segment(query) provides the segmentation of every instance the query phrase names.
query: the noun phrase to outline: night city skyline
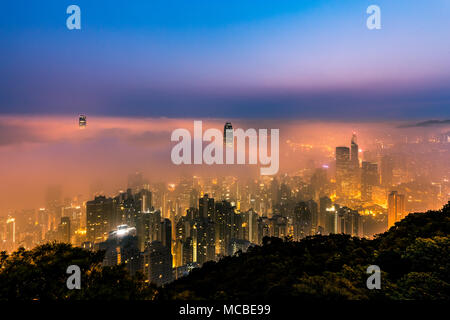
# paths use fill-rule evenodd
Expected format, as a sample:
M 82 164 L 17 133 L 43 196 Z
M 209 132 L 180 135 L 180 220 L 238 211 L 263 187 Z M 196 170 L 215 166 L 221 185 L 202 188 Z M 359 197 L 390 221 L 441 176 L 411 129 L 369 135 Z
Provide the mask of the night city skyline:
M 242 316 L 280 319 L 279 314 L 293 309 L 302 316 L 304 301 L 320 301 L 321 307 L 309 306 L 318 317 L 337 311 L 362 316 L 346 305 L 330 308 L 323 301 L 361 300 L 384 301 L 449 300 L 450 153 L 450 0 L 260 1 L 153 0 L 67 1 L 15 0 L 1 4 L 0 21 L 0 301 L 27 300 L 151 300 L 154 308 L 181 319 L 191 316 Z M 213 302 L 232 301 L 230 305 L 208 305 Z M 255 306 L 241 301 L 255 301 Z

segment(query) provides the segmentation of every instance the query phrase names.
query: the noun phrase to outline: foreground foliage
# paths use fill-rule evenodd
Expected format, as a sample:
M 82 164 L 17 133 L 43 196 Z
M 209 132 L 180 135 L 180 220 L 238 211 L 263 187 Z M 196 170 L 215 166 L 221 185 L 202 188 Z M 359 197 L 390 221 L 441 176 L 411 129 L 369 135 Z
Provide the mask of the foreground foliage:
M 119 299 L 124 300 L 132 299 L 133 300 L 154 298 L 155 288 L 146 284 L 141 274 L 134 277 L 130 277 L 124 266 L 102 267 L 103 252 L 93 252 L 73 247 L 68 244 L 54 242 L 39 246 L 31 250 L 19 249 L 8 256 L 4 251 L 0 255 L 0 300 L 69 300 L 73 299 L 82 300 L 96 299 L 103 300 Z M 78 265 L 81 270 L 81 290 L 67 290 L 66 281 L 69 276 L 66 272 L 68 265 Z
M 450 203 L 441 210 L 411 214 L 384 233 L 372 240 L 355 238 L 347 235 L 312 236 L 297 242 L 275 238 L 265 238 L 263 245 L 250 248 L 247 253 L 225 258 L 217 263 L 213 262 L 206 263 L 201 269 L 194 270 L 190 275 L 171 284 L 158 297 L 162 299 L 322 299 L 330 300 L 353 299 L 446 299 L 450 299 Z M 381 269 L 381 290 L 368 290 L 365 282 L 369 276 L 366 272 L 368 265 L 378 265 Z

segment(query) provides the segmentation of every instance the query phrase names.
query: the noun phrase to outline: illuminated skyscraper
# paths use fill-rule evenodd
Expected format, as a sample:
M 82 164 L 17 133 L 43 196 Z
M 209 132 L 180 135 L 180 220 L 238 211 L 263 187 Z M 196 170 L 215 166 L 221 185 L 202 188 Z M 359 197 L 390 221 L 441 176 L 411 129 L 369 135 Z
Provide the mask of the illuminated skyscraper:
M 113 199 L 102 196 L 98 196 L 93 200 L 87 202 L 86 207 L 86 215 L 87 221 L 86 225 L 87 233 L 87 240 L 93 243 L 98 242 L 104 241 L 106 239 L 109 232 L 114 229 L 114 214 L 115 212 L 113 204 Z
M 232 147 L 233 145 L 233 130 L 231 122 L 226 122 L 226 123 L 224 126 L 224 143 L 226 146 L 227 147 Z
M 145 245 L 150 242 L 150 227 L 151 213 L 149 212 L 142 212 L 137 218 L 136 224 L 136 228 L 138 239 L 138 246 L 141 252 L 145 250 Z
M 196 211 L 198 210 L 193 208 L 190 212 L 188 211 L 187 215 L 180 217 L 176 223 L 175 234 L 176 241 L 175 242 L 175 246 L 173 251 L 175 256 L 175 265 L 178 267 L 186 264 L 192 262 L 192 238 L 190 238 L 192 225 L 193 222 L 192 219 L 193 214 L 192 211 Z
M 106 241 L 99 243 L 99 249 L 105 251 L 103 263 L 104 266 L 112 266 L 120 264 L 124 264 L 131 275 L 134 275 L 137 271 L 141 269 L 141 258 L 140 251 L 138 247 L 138 240 L 136 234 L 136 228 L 125 225 L 120 225 L 114 230 L 108 233 L 108 237 Z
M 161 214 L 159 210 L 152 210 L 152 211 L 140 213 L 137 215 L 136 222 L 136 227 L 139 247 L 141 251 L 144 251 L 147 244 L 156 241 L 160 241 L 171 248 L 171 223 L 169 219 L 165 219 L 162 223 L 161 220 Z
M 311 185 L 313 189 L 315 199 L 317 199 L 325 192 L 323 192 L 327 185 L 328 181 L 327 173 L 327 169 L 323 167 L 321 168 L 316 168 L 311 178 Z
M 313 235 L 317 232 L 318 222 L 318 214 L 319 216 L 318 209 L 318 203 L 311 199 L 306 202 L 306 203 L 311 213 L 311 235 Z
M 294 241 L 298 241 L 307 236 L 311 235 L 312 225 L 312 214 L 310 209 L 305 202 L 299 202 L 294 210 L 293 221 L 293 237 Z
M 214 198 L 209 198 L 208 194 L 206 194 L 201 198 L 199 200 L 199 214 L 200 218 L 208 218 L 212 219 L 214 215 Z
M 362 163 L 361 184 L 361 200 L 366 201 L 372 201 L 372 188 L 379 185 L 378 167 L 376 163 L 367 162 L 363 161 Z
M 336 147 L 336 191 L 338 198 L 356 198 L 359 193 L 360 171 L 359 162 L 357 138 L 354 132 L 351 141 L 351 148 L 343 147 Z
M 388 187 L 392 186 L 393 181 L 393 177 L 394 161 L 392 157 L 387 155 L 385 155 L 381 160 L 381 184 L 386 187 Z
M 224 201 L 215 203 L 214 225 L 215 231 L 216 248 L 219 255 L 226 255 L 231 239 L 236 238 L 237 236 L 237 221 L 234 209 L 234 207 L 232 207 L 230 202 L 223 200 Z
M 61 202 L 62 194 L 62 189 L 61 185 L 51 185 L 47 187 L 45 198 L 45 204 L 49 214 L 49 226 L 56 226 L 60 221 L 62 209 L 62 200 Z
M 79 128 L 82 129 L 86 128 L 87 123 L 86 116 L 87 115 L 80 115 L 79 118 Z
M 148 212 L 151 210 L 152 206 L 152 194 L 149 190 L 143 189 L 139 192 L 139 198 L 141 205 L 141 211 L 144 212 Z
M 359 148 L 357 142 L 357 138 L 356 133 L 353 133 L 351 141 L 351 163 L 353 168 L 359 168 L 359 156 L 358 158 Z
M 186 178 L 188 177 L 182 177 L 176 187 L 176 191 L 178 195 L 178 200 L 181 212 L 178 213 L 178 215 L 183 213 L 191 207 L 197 207 L 196 201 L 198 200 L 198 196 L 196 195 L 196 191 L 194 188 L 194 180 L 192 177 Z
M 193 260 L 201 265 L 205 262 L 215 259 L 215 232 L 214 223 L 210 219 L 204 218 L 200 218 L 195 221 L 192 229 L 193 247 Z
M 340 207 L 336 204 L 335 204 L 325 209 L 326 213 L 325 214 L 325 233 L 328 234 L 334 234 L 338 233 L 337 230 L 337 211 Z
M 144 275 L 146 276 L 148 281 L 157 285 L 161 286 L 170 282 L 173 280 L 172 267 L 172 262 L 173 258 L 169 248 L 168 248 L 158 241 L 153 241 L 147 248 L 143 254 Z
M 405 215 L 405 196 L 400 194 L 399 195 L 397 191 L 393 191 L 389 194 L 388 199 L 388 226 L 389 228 L 395 224 L 395 222 L 397 222 L 403 219 Z
M 258 214 L 254 211 L 251 209 L 245 213 L 244 216 L 244 222 L 246 226 L 244 237 L 244 239 L 249 241 L 251 243 L 257 244 L 258 242 Z
M 71 225 L 70 218 L 68 217 L 61 217 L 61 221 L 59 225 L 58 226 L 58 240 L 65 243 L 71 243 Z
M 329 230 L 327 231 L 326 225 L 327 209 L 331 207 L 332 206 L 332 202 L 330 198 L 328 197 L 321 197 L 319 201 L 319 210 L 318 225 L 325 229 L 325 233 L 329 233 Z
M 352 236 L 363 237 L 363 232 L 362 219 L 358 212 L 358 211 L 345 207 L 343 207 L 338 209 L 336 217 L 336 233 L 342 233 L 347 234 Z
M 349 179 L 350 163 L 350 149 L 347 147 L 336 147 L 336 191 L 338 197 L 346 197 L 349 193 L 350 183 Z
M 155 210 L 150 212 L 150 241 L 161 241 L 161 214 L 160 210 Z
M 361 171 L 360 173 L 359 156 L 359 148 L 357 142 L 357 138 L 356 133 L 353 133 L 351 141 L 351 152 L 350 169 L 349 173 L 350 187 L 350 191 L 349 195 L 352 199 L 358 196 L 360 189 L 359 190 Z
M 11 251 L 15 250 L 16 246 L 16 223 L 15 218 L 9 217 L 6 221 L 6 246 L 9 251 Z

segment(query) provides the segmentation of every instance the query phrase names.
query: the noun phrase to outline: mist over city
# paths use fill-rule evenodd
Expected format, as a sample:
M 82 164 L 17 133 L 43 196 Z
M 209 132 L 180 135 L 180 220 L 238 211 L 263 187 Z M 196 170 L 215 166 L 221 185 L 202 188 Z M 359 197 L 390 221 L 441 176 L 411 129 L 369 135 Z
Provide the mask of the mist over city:
M 114 197 L 131 187 L 137 191 L 144 188 L 154 193 L 154 199 L 161 199 L 151 205 L 161 211 L 162 217 L 183 216 L 192 204 L 186 200 L 193 189 L 198 195 L 207 194 L 219 201 L 226 200 L 238 205 L 245 210 L 254 209 L 261 215 L 277 214 L 274 207 L 280 200 L 273 197 L 271 189 L 274 182 L 290 187 L 287 197 L 293 201 L 318 200 L 325 195 L 342 204 L 380 214 L 386 214 L 388 194 L 394 190 L 406 195 L 405 210 L 409 212 L 440 208 L 448 199 L 450 167 L 448 160 L 450 148 L 449 138 L 450 126 L 446 123 L 421 121 L 357 122 L 306 120 L 264 120 L 232 119 L 232 125 L 243 129 L 272 127 L 280 129 L 280 169 L 276 176 L 260 176 L 257 165 L 174 165 L 169 158 L 174 143 L 169 140 L 171 131 L 179 127 L 193 131 L 193 119 L 151 118 L 87 117 L 86 126 L 79 127 L 78 117 L 58 116 L 4 116 L 0 119 L 2 134 L 0 152 L 3 171 L 1 190 L 1 214 L 4 223 L 9 217 L 23 218 L 36 215 L 52 203 L 58 205 L 58 215 L 66 208 L 79 208 L 84 216 L 86 202 L 99 195 Z M 338 197 L 336 147 L 350 147 L 353 136 L 358 146 L 358 173 L 350 193 Z M 370 197 L 363 195 L 364 163 L 371 163 L 375 165 Z M 225 119 L 204 120 L 204 128 L 223 128 Z M 140 180 L 134 184 L 129 178 L 137 174 Z M 79 226 L 85 228 L 85 221 L 78 221 Z M 53 224 L 59 224 L 55 216 Z

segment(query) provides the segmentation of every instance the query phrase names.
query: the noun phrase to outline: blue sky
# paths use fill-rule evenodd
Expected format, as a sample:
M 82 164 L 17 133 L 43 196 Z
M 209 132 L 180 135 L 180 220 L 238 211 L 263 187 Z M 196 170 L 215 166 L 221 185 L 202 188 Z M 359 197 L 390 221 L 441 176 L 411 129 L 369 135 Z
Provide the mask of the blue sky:
M 381 119 L 440 118 L 450 117 L 450 0 L 417 1 L 164 1 L 4 1 L 0 15 L 0 114 L 76 114 L 80 113 L 117 116 L 271 118 Z M 68 31 L 65 25 L 66 9 L 72 3 L 81 7 L 82 30 Z M 366 27 L 366 9 L 371 3 L 381 6 L 382 29 L 369 31 Z

